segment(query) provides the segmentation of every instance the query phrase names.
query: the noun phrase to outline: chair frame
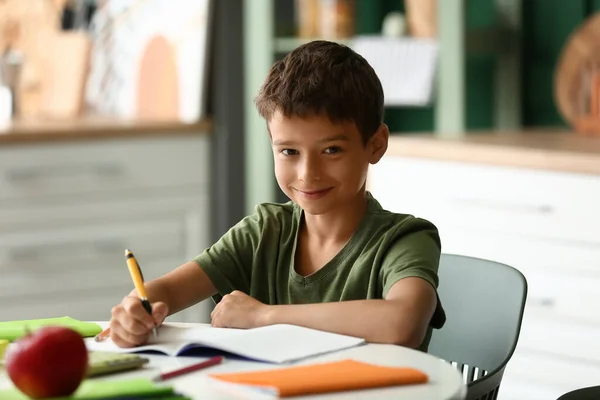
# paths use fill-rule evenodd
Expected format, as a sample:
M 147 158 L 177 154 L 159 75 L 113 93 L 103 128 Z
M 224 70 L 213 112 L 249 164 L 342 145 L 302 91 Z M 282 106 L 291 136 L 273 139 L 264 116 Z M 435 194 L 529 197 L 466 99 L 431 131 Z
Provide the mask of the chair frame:
M 467 395 L 466 400 L 497 400 L 500 387 L 504 372 L 509 360 L 511 359 L 514 353 L 519 339 L 528 291 L 528 285 L 525 276 L 517 269 L 511 266 L 498 262 L 481 258 L 455 254 L 443 253 L 440 260 L 440 269 L 442 259 L 449 257 L 462 259 L 486 263 L 490 263 L 512 269 L 521 277 L 523 285 L 522 297 L 516 326 L 517 330 L 515 334 L 513 342 L 510 349 L 504 357 L 503 361 L 491 371 L 485 371 L 483 377 L 475 377 L 474 370 L 474 366 L 470 366 L 459 362 L 459 360 L 446 360 L 443 355 L 435 354 L 437 356 L 452 364 L 456 364 L 457 369 L 462 373 L 467 387 Z M 435 335 L 435 331 L 431 341 L 433 342 Z M 441 300 L 443 305 L 443 297 Z

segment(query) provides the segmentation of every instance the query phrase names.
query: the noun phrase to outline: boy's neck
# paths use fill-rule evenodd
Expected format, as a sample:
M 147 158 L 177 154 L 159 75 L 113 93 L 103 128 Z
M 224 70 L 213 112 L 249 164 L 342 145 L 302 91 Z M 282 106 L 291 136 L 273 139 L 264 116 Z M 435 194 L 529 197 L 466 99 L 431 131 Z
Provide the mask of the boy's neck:
M 348 241 L 357 229 L 365 214 L 367 209 L 367 198 L 364 191 L 356 196 L 355 200 L 342 207 L 337 208 L 335 212 L 319 215 L 304 214 L 304 225 L 303 229 L 308 238 L 315 240 L 323 245 L 332 244 L 343 242 L 344 243 Z

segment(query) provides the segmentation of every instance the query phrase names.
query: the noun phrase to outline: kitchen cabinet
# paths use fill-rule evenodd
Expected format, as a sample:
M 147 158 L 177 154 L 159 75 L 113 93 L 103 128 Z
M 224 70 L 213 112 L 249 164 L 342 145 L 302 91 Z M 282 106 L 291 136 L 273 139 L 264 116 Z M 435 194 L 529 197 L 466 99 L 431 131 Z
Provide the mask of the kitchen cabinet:
M 83 320 L 108 320 L 112 309 L 133 287 L 124 259 L 124 249 L 131 248 L 140 263 L 146 281 L 155 278 L 188 261 L 209 245 L 209 157 L 210 137 L 202 131 L 167 131 L 161 134 L 113 135 L 85 137 L 85 132 L 74 134 L 72 138 L 29 140 L 0 140 L 0 320 L 39 318 L 66 315 Z M 174 321 L 208 322 L 211 304 L 210 300 L 170 317 Z
M 569 133 L 533 133 L 529 136 L 519 133 L 475 135 L 471 138 L 443 140 L 426 137 L 391 137 L 388 154 L 370 170 L 368 181 L 369 189 L 384 208 L 428 219 L 439 228 L 443 252 L 478 257 L 505 263 L 520 270 L 528 280 L 528 299 L 517 349 L 507 367 L 499 395 L 499 400 L 542 399 L 557 398 L 564 393 L 580 387 L 597 385 L 600 363 L 600 266 L 600 141 L 576 136 Z

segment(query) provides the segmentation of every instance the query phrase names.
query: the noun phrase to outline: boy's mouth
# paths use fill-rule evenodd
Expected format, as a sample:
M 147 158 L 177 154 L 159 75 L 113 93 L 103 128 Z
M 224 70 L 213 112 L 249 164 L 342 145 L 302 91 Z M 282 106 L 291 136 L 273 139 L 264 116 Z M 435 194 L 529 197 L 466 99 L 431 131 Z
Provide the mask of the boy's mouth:
M 332 187 L 316 190 L 302 190 L 296 189 L 297 192 L 303 197 L 311 200 L 318 199 L 323 197 L 331 191 Z

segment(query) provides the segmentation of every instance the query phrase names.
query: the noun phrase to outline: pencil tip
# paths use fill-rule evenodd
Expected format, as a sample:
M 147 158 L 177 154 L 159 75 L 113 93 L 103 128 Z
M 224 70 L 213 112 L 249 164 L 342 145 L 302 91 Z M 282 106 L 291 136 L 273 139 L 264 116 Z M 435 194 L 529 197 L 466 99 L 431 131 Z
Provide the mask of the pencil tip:
M 125 249 L 125 254 L 126 256 L 132 253 L 131 252 L 129 249 Z

